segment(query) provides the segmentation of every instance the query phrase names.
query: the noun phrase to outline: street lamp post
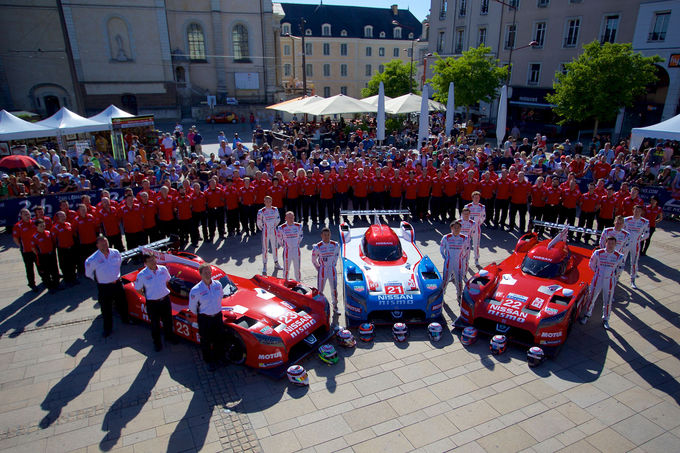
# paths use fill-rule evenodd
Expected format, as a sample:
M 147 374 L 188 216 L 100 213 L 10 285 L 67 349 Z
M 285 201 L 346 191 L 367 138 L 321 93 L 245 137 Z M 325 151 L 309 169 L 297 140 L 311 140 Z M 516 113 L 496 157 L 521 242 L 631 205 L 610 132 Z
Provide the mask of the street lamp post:
M 301 35 L 302 51 L 302 64 L 303 86 L 303 97 L 307 96 L 307 83 L 306 64 L 306 60 L 305 37 L 305 19 L 301 17 L 300 22 Z
M 515 44 L 517 37 L 516 19 L 517 7 L 517 0 L 515 0 L 511 3 L 507 3 L 501 0 L 493 0 L 496 2 L 504 6 L 510 7 L 513 11 L 512 28 L 513 26 L 513 40 L 509 50 L 509 58 L 508 65 L 509 69 L 508 74 L 506 78 L 506 85 L 509 86 L 512 72 L 512 65 L 513 51 L 523 49 L 529 47 L 535 47 L 539 43 L 536 41 L 532 41 L 527 45 L 515 48 Z

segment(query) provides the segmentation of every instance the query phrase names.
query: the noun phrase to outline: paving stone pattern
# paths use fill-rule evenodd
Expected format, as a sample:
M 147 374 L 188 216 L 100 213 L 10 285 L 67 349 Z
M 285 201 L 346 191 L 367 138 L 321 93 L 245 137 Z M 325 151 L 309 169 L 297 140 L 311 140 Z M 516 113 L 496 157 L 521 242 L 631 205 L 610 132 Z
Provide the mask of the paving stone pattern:
M 446 329 L 441 343 L 429 343 L 424 327 L 413 327 L 407 344 L 394 344 L 389 327 L 379 328 L 375 342 L 352 349 L 339 348 L 340 362 L 331 367 L 312 357 L 303 362 L 310 375 L 310 388 L 292 387 L 242 367 L 227 366 L 211 374 L 203 364 L 198 348 L 188 343 L 167 346 L 159 353 L 154 352 L 148 326 L 120 324 L 116 318 L 113 336 L 103 340 L 94 284 L 87 281 L 53 295 L 27 292 L 22 260 L 8 235 L 0 236 L 0 265 L 5 276 L 0 289 L 0 450 L 9 452 L 112 451 L 119 452 L 194 451 L 276 452 L 483 451 L 602 451 L 671 452 L 680 449 L 680 329 L 678 290 L 680 261 L 679 224 L 664 222 L 656 233 L 648 257 L 642 257 L 638 291 L 631 290 L 626 272 L 616 293 L 611 332 L 605 332 L 598 321 L 600 305 L 588 326 L 575 326 L 559 357 L 534 370 L 527 367 L 524 349 L 513 346 L 501 357 L 490 356 L 486 337 L 470 348 L 463 348 L 457 336 Z M 249 276 L 260 271 L 260 237 L 229 238 L 214 244 L 201 244 L 196 253 L 233 274 Z M 517 235 L 488 229 L 482 238 L 482 265 L 505 258 L 517 241 Z M 447 229 L 443 224 L 415 223 L 418 245 L 441 267 L 438 242 Z M 302 273 L 305 283 L 315 284 L 310 248 L 319 236 L 319 226 L 305 232 Z M 457 313 L 454 288 L 449 288 L 446 315 L 449 325 Z

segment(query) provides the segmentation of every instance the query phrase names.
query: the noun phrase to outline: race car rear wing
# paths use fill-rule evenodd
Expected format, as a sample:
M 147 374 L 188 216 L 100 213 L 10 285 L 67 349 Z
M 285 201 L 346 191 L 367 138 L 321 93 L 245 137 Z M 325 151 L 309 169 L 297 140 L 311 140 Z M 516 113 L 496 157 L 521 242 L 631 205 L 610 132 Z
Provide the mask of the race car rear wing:
M 395 215 L 411 215 L 410 210 L 406 209 L 399 210 L 341 210 L 340 214 L 344 216 L 373 216 L 373 224 L 379 224 L 379 216 L 388 215 L 390 216 Z
M 585 234 L 600 235 L 601 231 L 593 229 L 571 226 L 571 225 L 540 221 L 535 220 L 531 222 L 535 226 L 540 226 L 548 228 L 552 228 L 562 230 L 566 230 L 571 232 L 575 232 Z
M 176 235 L 171 235 L 170 237 L 141 246 L 131 249 L 122 253 L 121 254 L 122 262 L 144 254 L 146 250 L 166 250 L 170 248 L 178 248 L 179 244 L 179 237 Z

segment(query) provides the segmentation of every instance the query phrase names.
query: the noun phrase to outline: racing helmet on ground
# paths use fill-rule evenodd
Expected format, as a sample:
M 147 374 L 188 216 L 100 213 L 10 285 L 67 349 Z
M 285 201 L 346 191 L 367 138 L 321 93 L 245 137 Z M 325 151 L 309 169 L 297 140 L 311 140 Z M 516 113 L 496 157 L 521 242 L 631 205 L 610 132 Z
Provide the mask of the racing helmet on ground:
M 490 350 L 493 355 L 500 355 L 504 353 L 506 349 L 507 345 L 507 340 L 505 335 L 494 335 L 491 340 L 489 346 Z
M 463 329 L 460 339 L 461 343 L 466 346 L 469 346 L 473 344 L 477 341 L 477 328 L 470 326 Z
M 287 370 L 287 376 L 289 381 L 293 384 L 299 386 L 309 386 L 309 380 L 308 375 L 306 371 L 302 366 L 298 365 L 291 365 Z
M 433 342 L 437 342 L 441 339 L 442 335 L 442 329 L 443 331 L 441 324 L 436 322 L 435 322 L 428 324 L 428 335 L 431 341 Z
M 362 323 L 359 327 L 358 331 L 359 333 L 359 339 L 364 342 L 369 342 L 373 340 L 375 335 L 374 334 L 374 325 L 371 323 Z
M 408 334 L 408 328 L 405 323 L 398 322 L 394 324 L 392 329 L 393 333 L 393 337 L 396 342 L 403 342 L 407 340 Z
M 535 367 L 541 365 L 545 360 L 545 356 L 544 352 L 541 347 L 536 346 L 532 346 L 527 352 L 527 362 L 530 367 Z
M 350 348 L 356 346 L 356 341 L 352 333 L 347 329 L 341 329 L 337 334 L 338 343 L 342 346 Z
M 320 346 L 318 350 L 318 355 L 321 360 L 329 365 L 338 363 L 338 357 L 337 352 L 334 347 L 330 344 L 325 344 Z

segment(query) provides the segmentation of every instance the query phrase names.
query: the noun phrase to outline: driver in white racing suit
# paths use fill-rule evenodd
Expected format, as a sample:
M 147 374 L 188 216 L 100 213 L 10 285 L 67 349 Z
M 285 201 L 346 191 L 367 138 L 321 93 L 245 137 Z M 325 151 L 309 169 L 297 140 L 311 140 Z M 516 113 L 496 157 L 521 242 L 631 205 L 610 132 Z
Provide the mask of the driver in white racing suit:
M 603 312 L 602 316 L 604 328 L 609 330 L 609 320 L 613 298 L 618 279 L 623 268 L 625 260 L 624 255 L 616 250 L 617 243 L 616 238 L 612 236 L 606 240 L 606 248 L 595 250 L 590 258 L 589 265 L 594 272 L 593 280 L 590 292 L 590 300 L 586 315 L 581 318 L 581 324 L 585 324 L 592 313 L 597 298 L 602 292 L 603 304 Z
M 322 241 L 315 244 L 312 251 L 312 263 L 318 272 L 317 277 L 317 286 L 319 293 L 323 293 L 325 286 L 327 280 L 331 290 L 334 312 L 338 312 L 337 274 L 336 267 L 340 252 L 340 247 L 338 243 L 330 239 L 331 235 L 330 229 L 326 227 L 321 232 Z
M 267 275 L 267 268 L 268 250 L 271 246 L 271 252 L 274 257 L 275 265 L 275 269 L 281 269 L 278 259 L 278 246 L 277 242 L 276 229 L 280 222 L 280 216 L 277 208 L 272 206 L 272 197 L 267 195 L 264 199 L 265 206 L 258 211 L 256 220 L 257 226 L 262 232 L 262 247 L 263 275 Z
M 486 209 L 484 205 L 480 203 L 481 195 L 479 191 L 474 191 L 472 194 L 472 202 L 467 204 L 464 208 L 470 210 L 470 217 L 476 223 L 469 236 L 474 252 L 475 266 L 479 267 L 479 251 L 481 235 L 481 225 L 486 221 Z
M 626 230 L 624 228 L 624 220 L 623 216 L 617 215 L 614 221 L 614 226 L 606 228 L 602 231 L 599 244 L 599 248 L 605 248 L 607 239 L 613 236 L 616 240 L 616 251 L 624 255 L 624 262 L 629 248 L 629 242 L 631 238 L 631 234 Z
M 461 304 L 462 294 L 468 268 L 468 263 L 470 251 L 470 242 L 468 236 L 461 234 L 461 220 L 456 220 L 450 223 L 451 233 L 444 235 L 440 244 L 440 253 L 444 259 L 442 296 L 444 294 L 449 282 L 453 282 L 457 290 L 457 300 L 459 305 Z
M 285 222 L 276 228 L 278 242 L 283 245 L 284 273 L 284 279 L 288 280 L 291 263 L 295 268 L 295 276 L 298 283 L 301 279 L 300 262 L 301 251 L 300 246 L 303 236 L 302 224 L 294 222 L 295 217 L 293 211 L 288 211 L 285 216 Z
M 624 218 L 624 227 L 631 235 L 629 246 L 630 266 L 631 286 L 633 289 L 637 289 L 635 282 L 637 275 L 638 263 L 642 244 L 649 236 L 649 222 L 646 218 L 642 217 L 643 210 L 643 206 L 639 205 L 635 205 L 633 213 L 635 215 Z

